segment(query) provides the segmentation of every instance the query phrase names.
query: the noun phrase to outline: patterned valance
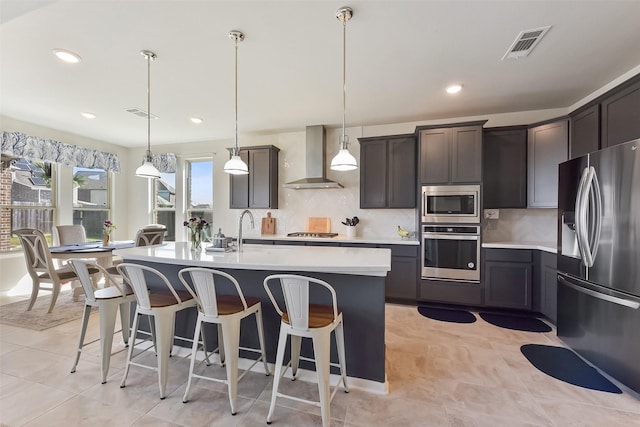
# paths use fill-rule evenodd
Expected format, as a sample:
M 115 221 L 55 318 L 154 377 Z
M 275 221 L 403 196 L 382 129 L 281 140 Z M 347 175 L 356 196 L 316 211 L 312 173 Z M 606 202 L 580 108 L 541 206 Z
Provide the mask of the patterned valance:
M 162 153 L 160 154 L 152 154 L 152 164 L 157 168 L 159 172 L 164 173 L 176 173 L 176 164 L 177 166 L 176 155 L 173 153 Z
M 119 158 L 116 154 L 108 153 L 64 143 L 53 140 L 49 140 L 34 136 L 30 136 L 20 132 L 10 132 L 2 131 L 2 137 L 0 151 L 4 154 L 35 161 L 45 161 L 59 163 L 71 167 L 77 167 L 101 169 L 114 172 L 120 172 Z

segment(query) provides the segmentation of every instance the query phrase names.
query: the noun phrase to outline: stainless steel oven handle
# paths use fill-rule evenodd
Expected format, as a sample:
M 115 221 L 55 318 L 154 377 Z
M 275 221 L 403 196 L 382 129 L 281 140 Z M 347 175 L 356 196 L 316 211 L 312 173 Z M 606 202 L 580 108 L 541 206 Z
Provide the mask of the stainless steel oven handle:
M 479 240 L 479 236 L 477 235 L 461 235 L 441 234 L 423 233 L 423 239 L 426 238 L 438 239 L 449 240 Z
M 599 299 L 620 305 L 634 309 L 640 308 L 640 303 L 632 300 L 617 297 L 601 293 L 597 291 L 580 286 L 576 284 L 572 283 L 566 279 L 562 275 L 558 275 L 558 279 L 565 285 L 577 291 Z

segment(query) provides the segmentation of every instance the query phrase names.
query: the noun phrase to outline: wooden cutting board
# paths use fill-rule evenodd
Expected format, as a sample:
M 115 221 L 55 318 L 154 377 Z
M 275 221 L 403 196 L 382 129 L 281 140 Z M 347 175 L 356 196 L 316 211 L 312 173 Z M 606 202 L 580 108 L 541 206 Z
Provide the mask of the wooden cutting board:
M 271 212 L 267 212 L 267 217 L 262 218 L 261 230 L 261 234 L 266 235 L 273 235 L 275 234 L 276 226 L 276 219 L 271 217 Z
M 331 233 L 331 222 L 330 218 L 326 217 L 307 217 L 306 231 L 312 233 Z

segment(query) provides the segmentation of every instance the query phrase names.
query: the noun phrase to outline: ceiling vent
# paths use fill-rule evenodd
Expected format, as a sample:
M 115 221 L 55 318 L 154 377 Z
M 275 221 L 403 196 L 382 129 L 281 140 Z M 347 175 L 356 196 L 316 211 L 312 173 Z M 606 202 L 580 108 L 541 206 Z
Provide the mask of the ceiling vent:
M 534 48 L 540 41 L 545 34 L 550 30 L 551 26 L 547 26 L 529 30 L 521 31 L 502 58 L 502 60 L 509 59 L 516 59 L 528 56 Z
M 131 107 L 133 108 L 128 108 L 124 110 L 139 117 L 147 119 L 146 118 L 148 117 L 148 113 L 145 111 L 141 109 L 136 107 Z M 158 116 L 151 114 L 150 117 L 152 119 L 158 119 Z

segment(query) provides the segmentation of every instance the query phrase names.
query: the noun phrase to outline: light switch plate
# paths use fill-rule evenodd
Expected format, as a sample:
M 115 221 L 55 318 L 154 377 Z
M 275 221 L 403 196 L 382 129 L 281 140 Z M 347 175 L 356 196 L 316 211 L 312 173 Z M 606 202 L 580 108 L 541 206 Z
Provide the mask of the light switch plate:
M 485 209 L 484 212 L 484 218 L 487 219 L 499 219 L 499 210 L 497 209 Z

